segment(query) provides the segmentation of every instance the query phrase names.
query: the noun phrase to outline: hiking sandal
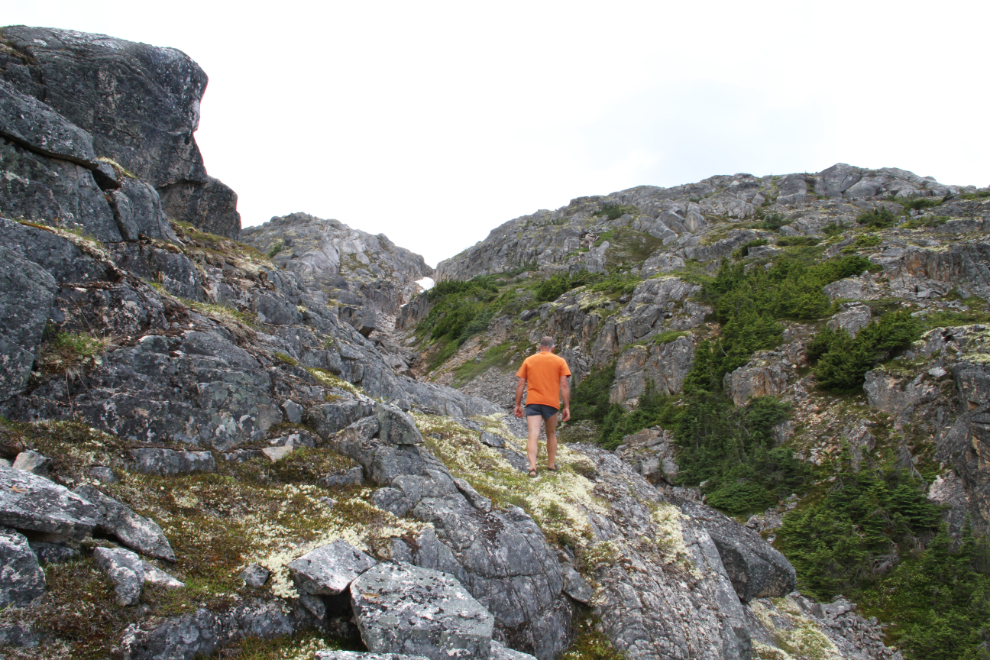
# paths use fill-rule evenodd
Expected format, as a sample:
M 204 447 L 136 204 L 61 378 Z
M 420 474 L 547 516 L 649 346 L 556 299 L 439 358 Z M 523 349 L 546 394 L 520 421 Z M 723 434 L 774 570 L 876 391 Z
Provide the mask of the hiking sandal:
M 556 466 L 552 467 L 549 467 L 548 465 L 548 470 L 553 472 L 557 472 L 557 468 Z
M 531 478 L 535 478 L 539 475 L 536 469 L 530 469 L 528 475 Z

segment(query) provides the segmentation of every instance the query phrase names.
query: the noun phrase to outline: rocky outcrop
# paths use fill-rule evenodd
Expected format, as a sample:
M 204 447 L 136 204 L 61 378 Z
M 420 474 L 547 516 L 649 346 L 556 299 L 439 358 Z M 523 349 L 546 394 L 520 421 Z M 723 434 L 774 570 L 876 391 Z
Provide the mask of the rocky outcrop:
M 325 291 L 328 299 L 342 305 L 342 311 L 350 307 L 364 308 L 393 319 L 399 316 L 400 308 L 415 297 L 421 289 L 415 281 L 433 275 L 433 269 L 426 265 L 422 257 L 395 245 L 385 235 L 372 235 L 349 227 L 335 220 L 325 220 L 302 213 L 296 213 L 288 216 L 272 218 L 268 223 L 244 230 L 242 240 L 266 253 L 271 253 L 276 264 L 298 275 L 301 283 L 313 291 Z M 367 325 L 363 315 L 347 314 L 354 317 L 353 326 L 362 321 Z
M 0 464 L 0 524 L 20 530 L 26 530 L 77 539 L 88 536 L 99 521 L 99 512 L 92 504 L 64 487 L 42 477 Z
M 10 606 L 26 606 L 44 594 L 46 583 L 45 574 L 39 565 L 38 558 L 23 535 L 11 529 L 0 527 L 0 607 L 6 608 Z
M 19 26 L 2 28 L 7 49 L 0 53 L 0 74 L 10 87 L 37 99 L 74 126 L 92 136 L 92 151 L 98 156 L 110 159 L 149 184 L 163 196 L 165 211 L 174 218 L 190 222 L 212 233 L 236 238 L 240 230 L 240 217 L 236 210 L 236 195 L 227 187 L 208 176 L 193 135 L 199 124 L 200 102 L 208 81 L 205 72 L 190 58 L 176 49 L 154 47 L 104 36 L 63 30 Z M 47 220 L 65 216 L 51 214 Z M 103 186 L 117 188 L 103 180 Z M 97 235 L 102 241 L 114 239 Z M 3 211 L 13 213 L 6 204 Z

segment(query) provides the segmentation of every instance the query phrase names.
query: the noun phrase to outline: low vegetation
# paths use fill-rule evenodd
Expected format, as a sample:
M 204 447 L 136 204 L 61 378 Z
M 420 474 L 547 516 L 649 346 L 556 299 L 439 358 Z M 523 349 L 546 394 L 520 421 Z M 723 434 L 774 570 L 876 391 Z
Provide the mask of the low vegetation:
M 860 215 L 856 220 L 858 224 L 874 229 L 882 229 L 894 226 L 897 220 L 897 216 L 891 211 L 884 207 L 879 208 L 875 208 Z

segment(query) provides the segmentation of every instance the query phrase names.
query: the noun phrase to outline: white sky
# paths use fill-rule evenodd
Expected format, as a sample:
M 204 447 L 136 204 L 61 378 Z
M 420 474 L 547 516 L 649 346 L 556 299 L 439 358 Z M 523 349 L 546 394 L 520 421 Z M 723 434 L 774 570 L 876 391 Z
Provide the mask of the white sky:
M 378 234 L 425 256 L 431 266 L 482 239 L 499 223 L 544 208 L 557 208 L 577 196 L 603 194 L 642 184 L 673 186 L 717 174 L 813 172 L 841 161 L 867 167 L 896 166 L 952 184 L 990 185 L 986 25 L 990 24 L 990 4 L 984 1 L 674 2 L 302 2 L 254 3 L 174 0 L 167 3 L 135 2 L 122 6 L 40 0 L 0 0 L 0 23 L 76 29 L 181 49 L 199 63 L 210 77 L 197 138 L 209 172 L 236 190 L 244 226 L 260 224 L 273 216 L 303 211 Z

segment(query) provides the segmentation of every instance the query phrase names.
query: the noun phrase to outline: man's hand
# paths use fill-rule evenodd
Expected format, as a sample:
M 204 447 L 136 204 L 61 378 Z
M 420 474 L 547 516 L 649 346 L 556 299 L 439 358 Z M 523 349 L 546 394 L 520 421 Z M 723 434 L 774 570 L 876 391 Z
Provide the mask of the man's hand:
M 523 411 L 521 405 L 516 405 L 514 411 L 514 415 L 517 417 L 522 418 L 523 416 Z
M 569 421 L 570 417 L 570 415 L 569 406 L 564 406 L 561 421 L 565 422 Z

